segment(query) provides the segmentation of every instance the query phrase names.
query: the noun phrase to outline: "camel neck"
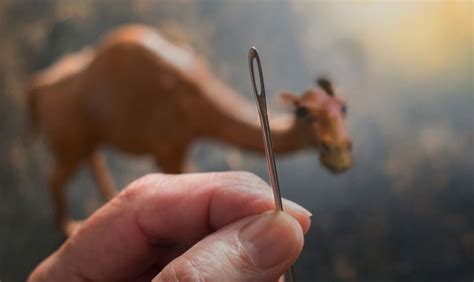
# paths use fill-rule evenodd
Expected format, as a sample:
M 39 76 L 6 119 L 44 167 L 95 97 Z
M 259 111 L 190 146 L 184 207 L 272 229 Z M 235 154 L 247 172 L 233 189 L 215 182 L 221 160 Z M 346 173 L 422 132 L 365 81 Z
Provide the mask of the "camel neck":
M 233 90 L 221 83 L 217 82 L 213 86 L 207 89 L 207 94 L 213 100 L 216 111 L 216 115 L 211 115 L 206 133 L 207 136 L 247 150 L 262 152 L 264 151 L 264 146 L 262 132 L 256 106 L 244 99 Z M 294 116 L 275 116 L 271 113 L 269 113 L 270 126 L 274 150 L 276 154 L 282 154 L 287 153 L 308 147 L 304 132 Z

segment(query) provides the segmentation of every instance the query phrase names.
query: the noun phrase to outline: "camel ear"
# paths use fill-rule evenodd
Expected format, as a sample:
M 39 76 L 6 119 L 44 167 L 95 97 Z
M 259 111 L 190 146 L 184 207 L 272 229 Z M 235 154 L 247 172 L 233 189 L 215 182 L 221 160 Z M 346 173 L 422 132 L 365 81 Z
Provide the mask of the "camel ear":
M 335 96 L 335 94 L 333 86 L 331 82 L 328 78 L 322 77 L 321 77 L 316 80 L 316 84 L 320 87 L 330 96 Z
M 295 106 L 296 107 L 300 106 L 300 98 L 296 95 L 290 92 L 282 92 L 280 95 L 280 100 L 282 101 L 286 104 L 291 104 Z

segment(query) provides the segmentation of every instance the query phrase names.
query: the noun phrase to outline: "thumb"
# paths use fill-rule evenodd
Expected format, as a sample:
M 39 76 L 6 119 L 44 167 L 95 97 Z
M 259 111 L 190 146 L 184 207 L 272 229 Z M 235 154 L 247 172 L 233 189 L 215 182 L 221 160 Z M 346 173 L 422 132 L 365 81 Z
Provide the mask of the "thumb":
M 182 255 L 171 262 L 155 277 L 152 281 L 276 281 L 292 265 L 299 255 L 302 249 L 304 240 L 301 226 L 295 219 L 283 212 L 271 212 L 240 220 L 210 235 L 199 242 Z

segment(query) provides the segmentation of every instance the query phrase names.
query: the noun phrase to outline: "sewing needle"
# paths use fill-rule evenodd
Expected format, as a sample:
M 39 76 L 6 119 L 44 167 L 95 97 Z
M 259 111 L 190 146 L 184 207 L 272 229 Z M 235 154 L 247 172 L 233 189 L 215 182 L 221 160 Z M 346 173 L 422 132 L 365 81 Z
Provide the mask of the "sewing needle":
M 283 211 L 282 201 L 274 155 L 272 140 L 268 118 L 263 73 L 260 57 L 256 48 L 253 47 L 249 49 L 248 58 L 251 80 L 260 119 L 263 134 L 263 138 L 268 172 L 271 186 L 273 190 L 273 192 L 276 211 Z M 294 271 L 292 266 L 285 275 L 287 281 L 294 282 Z M 254 71 L 254 60 L 257 63 L 260 91 L 258 91 Z

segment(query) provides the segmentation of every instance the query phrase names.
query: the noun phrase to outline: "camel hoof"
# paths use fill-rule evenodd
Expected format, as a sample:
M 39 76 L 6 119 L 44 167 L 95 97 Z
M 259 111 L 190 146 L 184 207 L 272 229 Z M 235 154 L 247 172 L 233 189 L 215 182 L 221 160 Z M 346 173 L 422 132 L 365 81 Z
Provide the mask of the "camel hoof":
M 68 237 L 69 237 L 75 233 L 81 225 L 82 223 L 82 221 L 68 220 L 62 227 L 63 233 Z

